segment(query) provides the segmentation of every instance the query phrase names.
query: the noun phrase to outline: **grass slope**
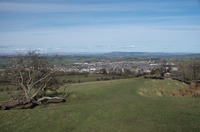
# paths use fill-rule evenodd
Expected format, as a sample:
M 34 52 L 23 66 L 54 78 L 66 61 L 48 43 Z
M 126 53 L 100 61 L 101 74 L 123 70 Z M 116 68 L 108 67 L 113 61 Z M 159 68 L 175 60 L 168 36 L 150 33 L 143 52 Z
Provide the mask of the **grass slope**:
M 88 82 L 97 81 L 97 79 L 106 78 L 111 80 L 113 77 L 119 78 L 121 76 L 114 75 L 104 74 L 106 75 L 102 74 L 90 74 L 86 75 L 72 75 L 60 76 L 56 78 L 61 82 L 64 80 L 70 80 L 76 83 L 79 81 L 82 83 L 83 82 Z
M 108 81 L 96 82 L 89 82 L 71 85 L 68 89 L 72 94 L 67 102 L 59 106 L 53 107 L 40 107 L 30 110 L 20 110 L 0 111 L 0 131 L 53 131 L 83 131 L 87 132 L 100 131 L 104 132 L 117 131 L 121 132 L 134 131 L 150 132 L 161 131 L 178 131 L 182 132 L 191 131 L 200 131 L 200 99 L 191 97 L 180 97 L 164 96 L 160 97 L 156 90 L 163 90 L 167 92 L 175 90 L 185 85 L 178 82 L 170 80 L 147 80 L 140 78 L 135 79 L 129 79 Z M 61 90 L 65 88 L 62 86 Z

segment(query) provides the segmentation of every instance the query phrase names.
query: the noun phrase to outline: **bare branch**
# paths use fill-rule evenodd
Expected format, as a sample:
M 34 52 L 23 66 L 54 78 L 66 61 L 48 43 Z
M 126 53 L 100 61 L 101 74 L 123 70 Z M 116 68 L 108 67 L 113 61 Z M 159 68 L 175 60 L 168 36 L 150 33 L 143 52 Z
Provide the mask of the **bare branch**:
M 21 80 L 22 85 L 24 83 L 24 79 L 22 74 L 22 70 L 20 68 L 19 72 Z
M 29 78 L 27 82 L 27 85 L 28 87 L 32 79 L 31 74 L 31 70 L 29 69 L 28 73 L 29 71 Z
M 20 83 L 18 79 L 19 78 L 16 74 L 16 73 L 13 69 L 12 67 L 9 67 L 15 78 L 11 78 L 14 79 L 12 80 L 17 79 L 17 82 Z
M 43 80 L 50 76 L 50 75 L 54 73 L 55 72 L 51 72 L 49 73 L 45 76 L 42 78 L 41 78 L 35 82 L 31 85 L 32 87 Z
M 58 100 L 65 101 L 65 98 L 59 97 L 43 97 L 39 99 L 36 101 L 41 102 L 45 100 Z
M 36 91 L 32 96 L 31 99 L 36 98 L 34 97 L 38 95 L 37 94 L 41 91 L 44 91 L 45 87 L 46 89 L 47 84 L 51 79 L 50 77 L 45 84 L 43 85 L 45 86 L 43 86 Z

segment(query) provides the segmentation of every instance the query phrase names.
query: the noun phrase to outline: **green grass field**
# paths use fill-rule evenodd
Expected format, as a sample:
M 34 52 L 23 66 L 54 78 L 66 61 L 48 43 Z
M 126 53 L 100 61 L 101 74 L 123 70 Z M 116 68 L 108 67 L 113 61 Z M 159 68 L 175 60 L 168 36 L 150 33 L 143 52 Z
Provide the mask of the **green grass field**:
M 85 74 L 87 75 L 73 75 L 59 76 L 57 77 L 58 81 L 62 82 L 64 80 L 68 81 L 69 80 L 73 82 L 74 83 L 76 83 L 81 82 L 79 83 L 88 82 L 97 81 L 97 79 L 101 80 L 101 81 L 105 79 L 110 80 L 114 80 L 113 77 L 116 79 L 119 79 L 124 77 L 122 76 L 117 75 L 103 74 L 87 74 L 89 75 Z
M 61 104 L 58 106 L 47 107 L 41 106 L 34 109 L 22 110 L 18 110 L 0 111 L 0 131 L 4 132 L 5 131 L 11 132 L 12 131 L 52 131 L 52 132 L 59 131 L 63 132 L 72 131 L 81 132 L 79 131 L 88 132 L 92 132 L 96 131 L 105 132 L 157 132 L 177 132 L 200 131 L 200 98 L 190 97 L 177 97 L 169 96 L 168 93 L 175 91 L 184 86 L 182 83 L 170 80 L 149 80 L 141 78 L 134 78 L 132 79 L 126 79 L 106 81 L 78 83 L 70 85 L 67 90 L 67 91 L 71 93 L 66 103 Z M 2 92 L 0 95 L 1 102 L 9 97 Z M 64 86 L 60 88 L 61 92 L 65 86 Z

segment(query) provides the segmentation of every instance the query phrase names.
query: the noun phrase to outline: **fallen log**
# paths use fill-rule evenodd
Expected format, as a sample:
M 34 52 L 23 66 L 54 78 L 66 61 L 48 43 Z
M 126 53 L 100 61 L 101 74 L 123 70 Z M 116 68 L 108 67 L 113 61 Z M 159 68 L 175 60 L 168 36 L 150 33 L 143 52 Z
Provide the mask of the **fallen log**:
M 35 100 L 26 99 L 20 100 L 14 100 L 6 102 L 0 105 L 0 109 L 2 110 L 17 109 L 31 109 L 39 105 L 40 105 L 49 100 L 53 100 L 58 101 L 55 103 L 59 103 L 67 101 L 66 100 L 65 98 L 59 97 L 42 97 L 42 98 Z M 48 101 L 47 104 L 49 103 Z
M 6 102 L 1 105 L 1 109 L 4 110 L 6 110 L 10 108 L 13 108 L 20 104 L 20 101 L 16 100 L 11 100 L 13 101 Z

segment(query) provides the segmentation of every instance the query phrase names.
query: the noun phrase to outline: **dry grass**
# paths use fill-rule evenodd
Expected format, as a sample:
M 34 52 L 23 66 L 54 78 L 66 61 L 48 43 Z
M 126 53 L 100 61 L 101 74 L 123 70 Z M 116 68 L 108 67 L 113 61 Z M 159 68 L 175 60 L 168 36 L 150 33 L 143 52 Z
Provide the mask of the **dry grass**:
M 138 90 L 138 94 L 142 96 L 161 96 L 159 97 L 166 96 L 170 96 L 174 91 L 174 93 L 178 91 L 180 89 L 184 87 L 187 87 L 187 85 L 180 82 L 175 81 L 170 79 L 162 80 L 146 79 L 145 80 L 145 81 L 143 85 L 144 86 L 139 89 Z
M 199 87 L 195 87 L 191 85 L 189 86 L 188 86 L 178 90 L 178 92 L 175 92 L 171 94 L 174 96 L 189 96 L 200 97 L 200 87 L 198 86 Z

